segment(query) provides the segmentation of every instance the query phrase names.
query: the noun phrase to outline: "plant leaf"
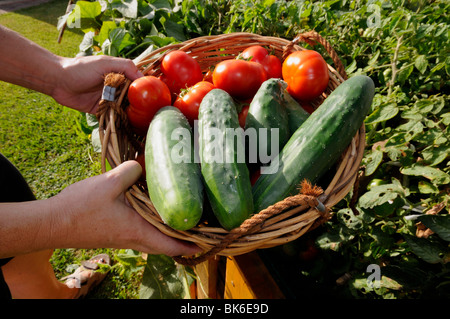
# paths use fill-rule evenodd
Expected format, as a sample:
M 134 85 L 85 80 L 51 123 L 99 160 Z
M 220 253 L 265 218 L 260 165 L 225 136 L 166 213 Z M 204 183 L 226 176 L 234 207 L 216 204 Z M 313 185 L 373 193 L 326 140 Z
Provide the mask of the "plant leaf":
M 419 217 L 418 216 L 418 220 L 422 222 L 425 226 L 429 228 L 445 241 L 450 241 L 450 215 L 433 215 L 427 214 L 429 215 L 423 215 Z
M 387 202 L 395 200 L 398 196 L 405 197 L 409 195 L 409 191 L 402 186 L 398 180 L 392 178 L 392 183 L 388 184 L 380 185 L 372 187 L 371 190 L 362 195 L 359 199 L 359 203 L 360 207 L 365 208 L 372 208 L 383 204 Z
M 412 166 L 403 168 L 400 170 L 402 174 L 416 176 L 423 176 L 431 181 L 435 184 L 450 184 L 450 175 L 441 170 L 440 169 L 428 166 L 424 166 L 419 164 L 413 164 Z
M 120 55 L 121 51 L 128 46 L 134 45 L 135 43 L 133 39 L 129 33 L 125 29 L 117 27 L 117 28 L 112 29 L 109 33 L 108 39 L 104 41 L 102 45 L 102 49 L 104 53 L 109 55 L 116 56 Z
M 418 69 L 421 74 L 423 74 L 426 72 L 428 65 L 428 61 L 425 55 L 419 55 L 415 60 L 414 64 L 417 69 Z
M 98 127 L 94 127 L 91 134 L 91 143 L 93 147 L 94 152 L 102 153 L 101 152 L 101 150 L 102 146 Z
M 450 154 L 450 148 L 449 146 L 444 144 L 436 147 L 435 145 L 431 145 L 427 147 L 421 152 L 425 161 L 431 166 L 434 166 L 439 164 L 447 158 Z
M 117 27 L 116 23 L 113 21 L 107 21 L 103 22 L 102 26 L 99 32 L 94 38 L 101 47 L 105 41 L 109 38 L 109 33 L 110 35 L 111 30 L 118 28 Z
M 326 250 L 339 251 L 344 244 L 352 240 L 354 236 L 346 233 L 345 226 L 340 224 L 337 227 L 328 232 L 326 232 L 321 235 L 316 239 L 316 243 L 319 248 Z
M 443 256 L 445 256 L 445 248 L 441 245 L 424 238 L 418 238 L 412 235 L 404 234 L 406 241 L 409 246 L 414 253 L 415 254 L 422 259 L 427 262 L 433 264 L 439 263 L 444 261 Z
M 179 266 L 175 263 L 173 259 L 165 255 L 148 255 L 147 260 L 147 264 L 144 271 L 143 278 L 140 289 L 140 299 L 181 299 L 186 297 L 190 291 L 186 291 L 185 276 Z
M 138 12 L 138 1 L 136 0 L 121 0 L 117 1 L 117 0 L 109 4 L 112 6 L 113 10 L 114 9 L 121 13 L 123 17 L 130 18 L 137 18 Z
M 99 2 L 77 1 L 77 2 L 74 8 L 67 18 L 66 22 L 68 27 L 71 28 L 75 27 L 80 28 L 83 32 L 94 31 L 100 24 L 95 20 L 102 13 L 101 6 Z
M 442 121 L 443 124 L 446 125 L 450 125 L 450 112 L 446 112 L 448 113 L 445 113 L 441 115 Z
M 366 118 L 365 123 L 368 124 L 372 124 L 389 120 L 397 115 L 399 111 L 399 109 L 396 103 L 390 103 L 382 105 L 381 105 L 376 109 Z
M 185 41 L 186 39 L 184 32 L 184 26 L 180 24 L 169 19 L 167 19 L 164 23 L 164 28 L 166 32 L 168 37 L 172 37 L 179 41 Z
M 146 262 L 142 257 L 141 253 L 137 251 L 130 249 L 125 249 L 127 250 L 122 250 L 117 253 L 114 257 L 120 264 L 124 268 L 123 271 L 124 275 L 128 277 L 133 273 L 139 271 L 145 266 Z
M 79 46 L 80 53 L 81 52 L 86 52 L 90 49 L 91 49 L 94 44 L 94 42 L 95 32 L 91 31 L 90 31 L 86 33 L 85 34 Z
M 364 160 L 366 168 L 365 171 L 365 176 L 369 176 L 375 172 L 378 167 L 381 163 L 383 158 L 383 153 L 380 149 L 375 149 L 365 156 Z
M 397 79 L 399 83 L 403 84 L 409 77 L 413 71 L 414 67 L 413 63 L 400 69 L 397 75 Z
M 439 189 L 434 185 L 433 184 L 426 181 L 419 181 L 418 186 L 419 192 L 423 194 L 437 194 L 439 191 Z

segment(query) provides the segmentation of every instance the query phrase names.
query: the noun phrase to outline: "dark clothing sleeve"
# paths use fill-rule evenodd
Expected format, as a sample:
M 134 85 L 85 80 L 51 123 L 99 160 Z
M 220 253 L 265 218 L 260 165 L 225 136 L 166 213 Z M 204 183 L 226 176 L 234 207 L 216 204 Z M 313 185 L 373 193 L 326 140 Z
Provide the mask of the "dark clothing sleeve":
M 20 202 L 34 200 L 36 199 L 32 191 L 22 175 L 10 161 L 1 154 L 0 155 L 0 202 Z M 11 299 L 11 295 L 8 287 L 4 279 L 3 274 L 0 268 L 0 299 Z M 9 262 L 13 258 L 0 259 L 0 267 Z

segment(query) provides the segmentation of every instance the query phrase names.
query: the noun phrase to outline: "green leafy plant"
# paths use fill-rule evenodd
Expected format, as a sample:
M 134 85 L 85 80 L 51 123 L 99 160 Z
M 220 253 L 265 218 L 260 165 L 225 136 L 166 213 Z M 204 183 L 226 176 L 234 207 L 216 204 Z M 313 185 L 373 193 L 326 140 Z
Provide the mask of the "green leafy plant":
M 189 288 L 195 279 L 195 275 L 191 268 L 180 265 L 175 263 L 172 258 L 164 255 L 149 255 L 147 258 L 147 262 L 145 270 L 144 269 L 143 280 L 140 289 L 140 298 L 145 299 L 177 299 L 190 298 L 190 292 Z
M 172 20 L 170 15 L 169 4 L 163 1 L 157 1 L 153 4 L 149 4 L 145 1 L 132 0 L 130 1 L 77 1 L 72 11 L 60 18 L 58 26 L 61 28 L 65 25 L 70 28 L 80 28 L 85 34 L 84 38 L 80 45 L 80 53 L 85 54 L 95 54 L 101 52 L 107 55 L 128 57 L 134 52 L 138 52 L 143 48 L 151 44 L 163 45 L 169 43 L 162 40 L 162 32 L 166 35 L 180 36 L 180 40 L 186 39 L 176 30 L 180 28 L 178 24 Z M 170 40 L 174 41 L 175 37 Z
M 340 20 L 355 19 L 353 23 L 343 23 L 345 39 L 337 39 L 339 54 L 347 64 L 347 72 L 351 75 L 361 73 L 367 74 L 378 81 L 378 92 L 372 106 L 372 113 L 366 118 L 367 146 L 363 163 L 364 170 L 360 179 L 356 205 L 348 197 L 336 214 L 338 223 L 329 224 L 329 231 L 318 238 L 318 245 L 326 249 L 333 249 L 349 259 L 347 272 L 355 276 L 349 282 L 349 286 L 355 296 L 376 294 L 385 297 L 411 297 L 424 296 L 428 293 L 441 297 L 448 288 L 448 274 L 449 248 L 448 239 L 433 235 L 427 238 L 417 238 L 415 214 L 419 219 L 429 217 L 428 213 L 441 204 L 442 210 L 435 224 L 441 224 L 442 232 L 449 218 L 449 163 L 448 100 L 448 51 L 448 4 L 436 1 L 426 5 L 408 6 L 396 1 L 375 2 L 371 3 L 379 8 L 378 24 L 370 28 L 346 29 L 350 25 L 360 26 L 368 17 L 367 5 L 341 15 Z M 363 286 L 360 278 L 367 278 L 366 267 L 371 264 L 379 264 L 384 275 L 379 290 L 369 289 L 366 282 Z M 366 189 L 373 179 L 382 180 L 382 185 Z

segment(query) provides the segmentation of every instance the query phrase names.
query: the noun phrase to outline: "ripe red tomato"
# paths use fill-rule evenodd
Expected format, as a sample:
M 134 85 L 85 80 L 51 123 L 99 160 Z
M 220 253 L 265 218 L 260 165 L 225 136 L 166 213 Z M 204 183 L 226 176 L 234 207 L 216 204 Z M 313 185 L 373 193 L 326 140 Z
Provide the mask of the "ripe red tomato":
M 306 262 L 310 262 L 316 259 L 320 252 L 318 248 L 316 246 L 313 240 L 309 239 L 305 242 L 306 247 L 301 250 L 298 255 L 299 259 Z
M 301 107 L 309 113 L 312 114 L 314 111 L 315 110 L 313 106 L 309 103 L 304 101 L 300 101 L 300 103 Z
M 198 82 L 202 81 L 203 75 L 199 63 L 184 51 L 176 50 L 166 54 L 161 63 L 161 70 L 163 74 L 161 78 L 167 85 L 173 94 L 180 94 L 181 89 L 185 89 L 194 85 Z
M 208 82 L 213 83 L 212 75 L 213 73 L 214 68 L 212 67 L 210 67 L 203 77 L 203 81 L 207 81 Z
M 171 104 L 171 94 L 169 89 L 165 83 L 153 76 L 145 76 L 140 78 L 139 78 L 132 82 L 128 90 L 128 99 L 130 103 L 129 107 L 126 110 L 129 122 L 134 129 L 135 132 L 140 135 L 145 135 L 151 120 L 158 110 L 163 107 Z
M 244 50 L 241 55 L 243 59 L 249 59 L 249 61 L 260 63 L 264 68 L 267 74 L 268 78 L 282 78 L 282 64 L 280 59 L 274 55 L 270 55 L 264 47 L 257 45 L 254 46 L 251 46 Z
M 253 186 L 261 175 L 261 170 L 259 169 L 255 170 L 257 171 L 252 172 L 250 177 L 251 185 Z
M 242 58 L 246 59 L 250 59 L 250 61 L 256 62 L 262 64 L 262 63 L 268 55 L 268 51 L 263 47 L 259 45 L 255 45 L 247 48 L 241 53 Z
M 264 64 L 267 73 L 269 78 L 282 78 L 282 64 L 279 58 L 274 55 L 268 55 Z
M 145 181 L 146 176 L 145 159 L 145 153 L 140 153 L 136 156 L 135 160 L 141 165 L 142 169 L 142 173 L 140 179 L 144 181 Z
M 213 82 L 215 87 L 225 91 L 235 98 L 244 100 L 253 97 L 263 82 L 267 80 L 267 76 L 262 65 L 258 63 L 237 59 L 231 59 L 222 61 L 216 65 L 213 74 Z
M 215 88 L 211 82 L 205 81 L 201 81 L 196 84 L 185 91 L 182 91 L 175 101 L 173 105 L 179 109 L 186 117 L 192 124 L 194 120 L 198 119 L 198 112 L 200 104 L 204 96 L 210 91 Z
M 288 92 L 295 98 L 299 100 L 309 101 L 314 99 L 324 92 L 329 82 L 329 76 L 327 63 L 319 53 L 313 50 L 306 50 L 304 51 L 296 51 L 290 54 L 283 63 L 282 68 L 282 74 L 283 78 L 288 84 Z
M 238 116 L 240 127 L 244 128 L 245 126 L 246 119 L 248 112 L 249 108 L 249 104 L 245 104 L 247 105 L 244 105 L 238 115 Z

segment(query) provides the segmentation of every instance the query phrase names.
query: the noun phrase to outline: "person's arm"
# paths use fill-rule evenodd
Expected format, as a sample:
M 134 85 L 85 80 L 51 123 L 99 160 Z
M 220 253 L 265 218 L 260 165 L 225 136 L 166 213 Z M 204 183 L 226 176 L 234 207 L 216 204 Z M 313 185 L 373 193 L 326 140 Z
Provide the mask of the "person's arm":
M 0 25 L 0 80 L 18 85 L 52 96 L 58 103 L 84 112 L 95 113 L 101 94 L 103 86 L 103 76 L 111 71 L 124 73 L 127 78 L 134 80 L 142 75 L 131 60 L 103 55 L 72 58 L 61 57 L 54 54 L 15 32 Z
M 129 205 L 125 199 L 123 194 L 139 177 L 142 171 L 140 164 L 134 161 L 129 161 L 104 174 L 86 179 L 71 185 L 52 198 L 20 203 L 0 203 L 0 258 L 4 258 L 45 249 L 66 248 L 128 248 L 152 254 L 165 254 L 170 256 L 185 255 L 191 255 L 201 251 L 196 245 L 174 239 L 162 233 L 139 215 Z
M 41 92 L 50 95 L 56 83 L 57 74 L 61 71 L 61 67 L 60 58 L 36 44 L 21 36 L 15 32 L 0 25 L 0 80 L 15 84 Z
M 196 245 L 179 241 L 163 234 L 140 216 L 127 203 L 123 194 L 141 175 L 141 167 L 136 161 L 129 161 L 104 174 L 89 178 L 69 186 L 53 198 L 29 202 L 15 203 L 0 203 L 0 258 L 51 248 L 130 248 L 149 253 L 159 253 L 169 255 L 190 255 L 200 251 Z M 96 56 L 77 58 L 67 58 L 59 57 L 12 31 L 0 26 L 0 80 L 26 87 L 51 96 L 61 104 L 86 112 L 94 113 L 102 92 L 104 75 L 110 72 L 121 72 L 131 80 L 142 76 L 132 61 L 108 56 Z

